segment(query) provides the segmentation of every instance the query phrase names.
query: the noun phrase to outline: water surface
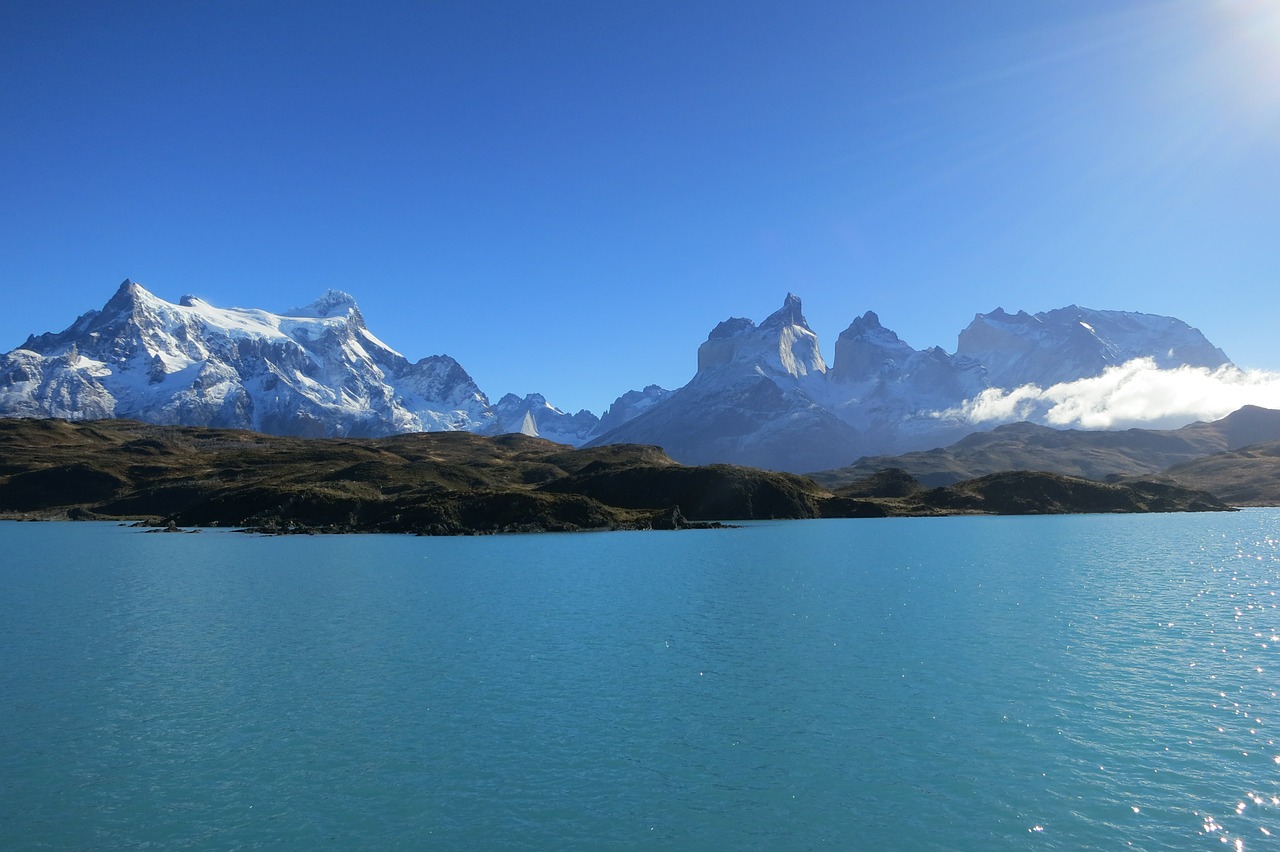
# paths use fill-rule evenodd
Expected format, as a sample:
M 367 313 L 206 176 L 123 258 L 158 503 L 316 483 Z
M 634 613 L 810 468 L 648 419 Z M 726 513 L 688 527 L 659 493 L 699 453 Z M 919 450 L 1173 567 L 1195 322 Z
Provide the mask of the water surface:
M 440 538 L 378 536 L 258 537 L 229 532 L 150 534 L 109 524 L 0 523 L 0 845 L 6 848 L 187 847 L 810 849 L 1181 849 L 1280 847 L 1280 745 L 1276 741 L 1280 511 L 1253 510 L 1236 514 L 860 520 L 753 524 L 739 530 Z

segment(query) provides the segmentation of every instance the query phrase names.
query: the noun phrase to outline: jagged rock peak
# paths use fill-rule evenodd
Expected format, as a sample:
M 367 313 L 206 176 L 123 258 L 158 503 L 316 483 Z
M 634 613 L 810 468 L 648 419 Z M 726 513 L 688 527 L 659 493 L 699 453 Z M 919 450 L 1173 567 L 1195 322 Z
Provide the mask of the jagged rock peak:
M 731 366 L 754 374 L 762 370 L 796 377 L 825 372 L 826 366 L 819 351 L 817 338 L 804 319 L 799 298 L 789 292 L 782 306 L 757 327 L 750 319 L 735 318 L 719 323 L 698 350 L 698 373 Z
M 755 329 L 755 323 L 748 318 L 734 317 L 717 324 L 709 334 L 709 338 L 725 338 L 737 336 Z
M 126 310 L 131 308 L 142 298 L 151 297 L 150 293 L 132 279 L 126 278 L 121 284 L 115 293 L 104 307 L 104 312 L 110 313 L 119 310 Z
M 883 326 L 877 314 L 872 311 L 867 311 L 860 317 L 855 318 L 847 328 L 841 333 L 840 337 L 856 337 L 878 332 L 883 332 L 894 340 L 898 339 L 896 334 Z
M 541 437 L 579 447 L 594 434 L 600 421 L 596 415 L 586 410 L 581 410 L 575 414 L 570 414 L 550 404 L 541 393 L 530 393 L 522 398 L 513 393 L 507 393 L 493 406 L 499 422 L 496 430 L 500 433 L 519 433 L 534 437 Z
M 762 329 L 778 328 L 795 325 L 808 330 L 810 329 L 803 315 L 801 299 L 789 291 L 786 296 L 782 307 L 769 316 L 761 325 Z
M 895 374 L 916 351 L 900 339 L 896 333 L 881 324 L 878 315 L 868 310 L 864 315 L 855 319 L 838 337 L 835 348 L 835 357 L 832 378 L 838 382 L 862 381 L 880 376 Z
M 131 280 L 124 281 L 103 310 L 86 312 L 64 331 L 30 337 L 19 354 L 0 355 L 0 414 L 80 419 L 116 416 L 151 422 L 217 426 L 305 436 L 380 435 L 412 431 L 459 430 L 492 431 L 496 418 L 487 399 L 457 362 L 446 356 L 433 356 L 413 364 L 369 334 L 349 294 L 330 292 L 288 319 L 260 309 L 218 308 L 189 295 L 178 306 L 155 296 Z
M 307 305 L 289 310 L 283 315 L 297 317 L 327 317 L 344 315 L 353 311 L 358 311 L 356 300 L 347 292 L 335 289 L 328 289 L 320 298 Z
M 1015 314 L 1008 313 L 1001 307 L 997 307 L 988 313 L 976 313 L 973 322 L 988 321 L 993 321 L 1001 323 L 1014 323 L 1028 325 L 1040 325 L 1044 323 L 1039 315 L 1033 315 L 1021 309 Z
M 509 392 L 503 395 L 499 400 L 497 404 L 501 406 L 507 406 L 523 404 L 530 407 L 553 407 L 548 405 L 545 396 L 541 394 L 535 393 L 528 394 L 522 398 L 517 394 Z
M 882 349 L 896 350 L 899 357 L 904 357 L 916 351 L 901 340 L 895 332 L 882 325 L 877 314 L 868 310 L 864 315 L 855 319 L 839 336 L 836 346 L 836 364 L 840 363 L 842 353 L 852 353 L 851 344 L 865 344 Z

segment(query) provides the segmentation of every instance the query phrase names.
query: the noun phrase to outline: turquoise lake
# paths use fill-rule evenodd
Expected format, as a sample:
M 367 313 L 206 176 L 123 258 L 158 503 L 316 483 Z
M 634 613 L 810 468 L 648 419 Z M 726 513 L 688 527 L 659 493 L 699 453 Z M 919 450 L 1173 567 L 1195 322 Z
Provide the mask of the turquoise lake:
M 1280 509 L 1229 514 L 763 522 L 732 530 L 440 538 L 372 536 L 260 537 L 225 531 L 154 535 L 112 524 L 0 523 L 0 847 L 7 849 L 179 848 L 682 849 L 1280 849 Z

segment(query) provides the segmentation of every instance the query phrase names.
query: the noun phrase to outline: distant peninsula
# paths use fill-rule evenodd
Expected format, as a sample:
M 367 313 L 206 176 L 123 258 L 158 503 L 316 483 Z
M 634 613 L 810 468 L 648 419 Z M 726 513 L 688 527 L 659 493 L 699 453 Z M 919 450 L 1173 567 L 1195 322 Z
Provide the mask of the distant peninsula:
M 161 528 L 223 526 L 278 533 L 382 532 L 445 535 L 587 530 L 676 529 L 745 520 L 1003 514 L 1227 511 L 1231 508 L 1207 492 L 1156 482 L 1103 483 L 1049 473 L 1002 472 L 930 490 L 901 470 L 884 471 L 831 490 L 803 476 L 730 465 L 684 466 L 656 447 L 626 444 L 579 449 L 520 434 L 486 437 L 464 432 L 417 433 L 369 439 L 305 439 L 234 430 L 153 425 L 121 420 L 74 422 L 52 419 L 0 419 L 0 517 L 8 519 L 136 520 Z

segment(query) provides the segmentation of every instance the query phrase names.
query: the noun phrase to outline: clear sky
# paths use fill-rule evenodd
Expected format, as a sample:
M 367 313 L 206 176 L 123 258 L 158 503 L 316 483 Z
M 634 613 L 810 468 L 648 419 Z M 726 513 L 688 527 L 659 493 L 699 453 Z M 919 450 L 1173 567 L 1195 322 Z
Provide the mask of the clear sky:
M 667 0 L 327 2 L 91 2 L 7 0 L 0 8 L 0 352 L 102 305 L 127 276 L 169 301 L 191 292 L 216 305 L 286 310 L 335 287 L 352 292 L 376 335 L 412 359 L 443 352 L 457 358 L 489 396 L 540 391 L 561 408 L 602 410 L 620 392 L 651 383 L 677 388 L 693 375 L 696 349 L 717 322 L 732 315 L 762 319 L 795 291 L 830 360 L 837 334 L 869 308 L 913 346 L 955 348 L 956 334 L 979 310 L 1045 310 L 1070 304 L 1175 315 L 1198 327 L 1241 366 L 1280 370 L 1280 0 L 917 0 L 786 2 Z

